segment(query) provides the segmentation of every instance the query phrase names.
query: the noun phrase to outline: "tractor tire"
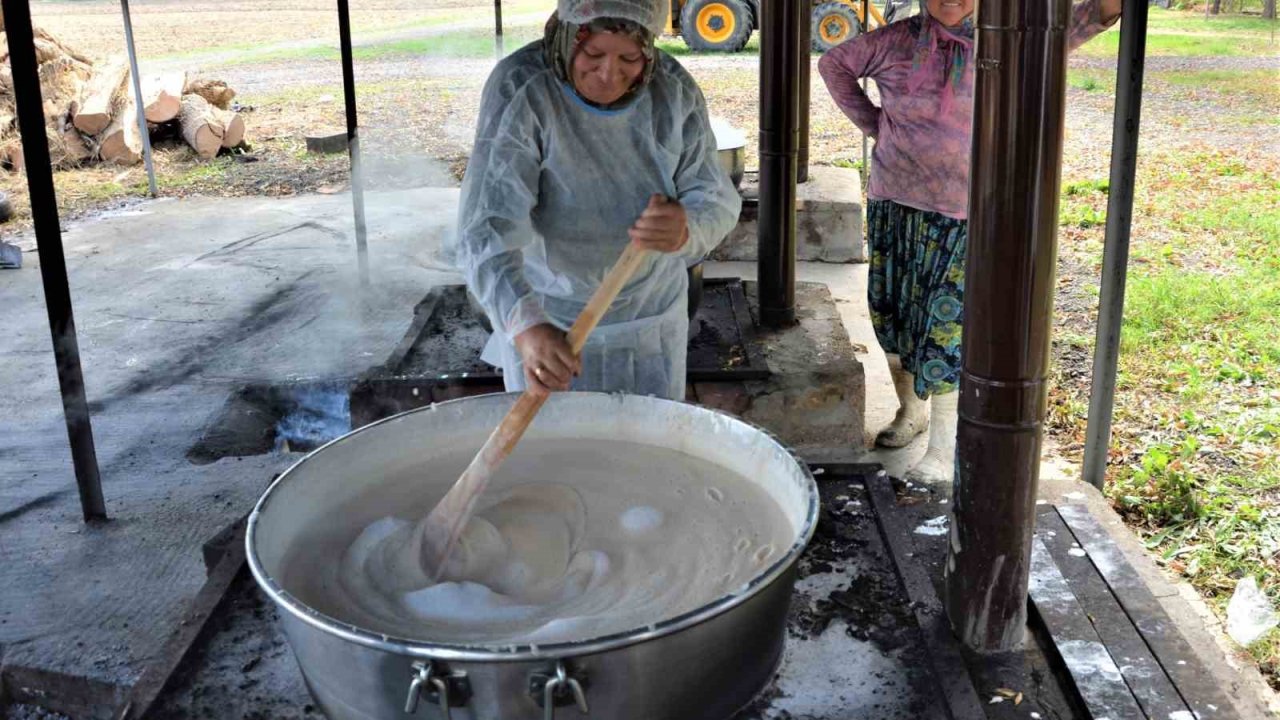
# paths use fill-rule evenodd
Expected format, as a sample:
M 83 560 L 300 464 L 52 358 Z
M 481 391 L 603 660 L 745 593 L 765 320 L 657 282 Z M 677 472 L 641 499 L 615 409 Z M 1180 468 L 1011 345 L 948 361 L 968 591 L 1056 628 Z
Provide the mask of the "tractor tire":
M 823 3 L 815 7 L 812 14 L 811 43 L 814 51 L 825 52 L 848 40 L 860 33 L 861 28 L 856 11 L 848 5 L 839 1 Z
M 688 47 L 695 52 L 719 52 L 732 53 L 740 51 L 747 43 L 753 30 L 752 13 L 743 0 L 687 0 L 681 12 L 681 33 Z

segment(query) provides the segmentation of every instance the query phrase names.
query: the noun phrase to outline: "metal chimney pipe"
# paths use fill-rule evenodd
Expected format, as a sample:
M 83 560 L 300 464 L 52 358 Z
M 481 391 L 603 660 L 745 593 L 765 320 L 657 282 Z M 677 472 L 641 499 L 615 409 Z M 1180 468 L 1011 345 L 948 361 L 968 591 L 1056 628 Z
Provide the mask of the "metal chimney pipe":
M 760 109 L 760 132 L 759 136 L 760 176 L 758 229 L 758 270 L 760 317 L 762 323 L 770 327 L 781 327 L 794 323 L 796 227 L 795 220 L 797 168 L 799 132 L 800 21 L 808 17 L 807 0 L 770 0 L 761 6 Z
M 1049 363 L 1066 78 L 1066 33 L 1071 0 L 984 0 L 978 8 L 967 268 L 965 279 L 964 337 L 958 421 L 956 484 L 944 599 L 952 626 L 965 644 L 976 651 L 1005 651 L 1018 647 L 1025 633 L 1028 577 Z
M 800 23 L 800 33 L 799 48 L 800 56 L 798 81 L 799 85 L 798 111 L 799 130 L 797 160 L 797 183 L 806 183 L 809 178 L 809 154 L 811 99 L 811 47 L 812 13 L 806 13 Z

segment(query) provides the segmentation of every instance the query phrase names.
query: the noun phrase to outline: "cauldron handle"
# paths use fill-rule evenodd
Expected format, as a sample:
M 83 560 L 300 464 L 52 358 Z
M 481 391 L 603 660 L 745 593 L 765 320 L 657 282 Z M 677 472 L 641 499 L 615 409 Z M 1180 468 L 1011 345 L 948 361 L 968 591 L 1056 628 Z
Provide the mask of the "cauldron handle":
M 420 698 L 425 687 L 430 686 L 427 697 L 439 704 L 442 720 L 451 720 L 451 707 L 464 706 L 469 697 L 469 683 L 466 678 L 466 673 L 460 672 L 451 673 L 438 669 L 433 661 L 416 661 L 412 666 L 414 673 L 409 688 L 404 710 L 405 714 L 415 714 Z M 454 687 L 454 693 L 450 694 L 450 687 Z
M 544 720 L 554 720 L 556 706 L 574 704 L 583 715 L 590 713 L 583 685 L 578 678 L 569 675 L 563 661 L 557 661 L 553 674 L 535 673 L 531 678 L 530 694 L 544 710 Z

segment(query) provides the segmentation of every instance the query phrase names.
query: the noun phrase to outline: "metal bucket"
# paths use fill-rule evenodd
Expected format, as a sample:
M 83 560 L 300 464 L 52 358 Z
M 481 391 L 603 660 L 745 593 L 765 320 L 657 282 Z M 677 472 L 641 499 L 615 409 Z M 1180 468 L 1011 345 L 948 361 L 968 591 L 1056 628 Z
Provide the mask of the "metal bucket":
M 513 394 L 472 397 L 410 411 L 361 428 L 313 452 L 280 476 L 265 493 L 249 518 L 246 540 L 249 564 L 258 583 L 280 608 L 283 625 L 311 693 L 328 717 L 340 720 L 413 717 L 481 720 L 590 717 L 617 720 L 724 719 L 751 701 L 770 679 L 781 657 L 787 612 L 795 578 L 795 563 L 814 531 L 818 508 L 817 488 L 808 469 L 765 432 L 726 415 L 692 405 L 646 397 L 592 393 L 555 393 L 527 434 L 528 439 L 618 440 L 675 450 L 716 463 L 757 483 L 778 503 L 796 535 L 788 550 L 739 592 L 654 625 L 583 642 L 499 647 L 434 643 L 428 639 L 387 637 L 346 623 L 308 607 L 281 585 L 284 558 L 306 529 L 362 493 L 369 482 L 395 478 L 411 482 L 445 448 L 478 447 L 516 400 Z

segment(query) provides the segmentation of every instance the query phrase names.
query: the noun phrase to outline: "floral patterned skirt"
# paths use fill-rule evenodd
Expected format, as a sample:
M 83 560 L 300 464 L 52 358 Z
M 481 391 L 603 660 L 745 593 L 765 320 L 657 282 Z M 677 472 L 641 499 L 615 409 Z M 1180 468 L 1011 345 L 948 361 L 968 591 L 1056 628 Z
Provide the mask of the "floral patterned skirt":
M 919 210 L 885 200 L 869 200 L 867 207 L 868 240 L 870 259 L 868 292 L 870 313 L 878 341 L 886 354 L 899 354 L 904 368 L 915 376 L 915 393 L 921 398 L 954 391 L 957 387 L 961 365 L 961 329 L 963 317 L 964 264 L 967 244 L 967 221 L 947 217 L 938 213 Z

